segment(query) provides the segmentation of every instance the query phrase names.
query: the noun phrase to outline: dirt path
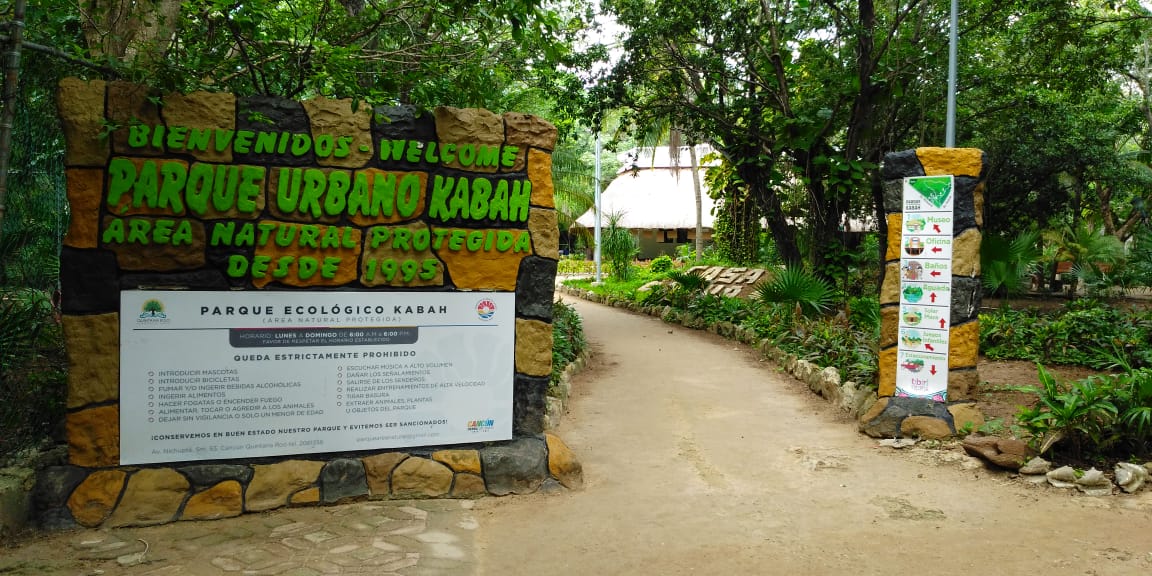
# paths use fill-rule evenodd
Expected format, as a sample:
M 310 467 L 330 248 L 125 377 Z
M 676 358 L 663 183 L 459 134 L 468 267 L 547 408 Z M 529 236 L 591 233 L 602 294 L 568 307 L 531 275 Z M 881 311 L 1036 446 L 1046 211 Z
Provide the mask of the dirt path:
M 1098 499 L 1025 485 L 1001 473 L 975 468 L 957 451 L 921 450 L 900 453 L 880 448 L 799 384 L 731 342 L 604 306 L 577 301 L 596 356 L 589 369 L 577 377 L 571 411 L 557 432 L 582 459 L 587 487 L 577 492 L 478 501 L 477 554 L 482 574 L 666 575 L 671 574 L 1068 574 L 1119 575 L 1152 573 L 1152 493 Z

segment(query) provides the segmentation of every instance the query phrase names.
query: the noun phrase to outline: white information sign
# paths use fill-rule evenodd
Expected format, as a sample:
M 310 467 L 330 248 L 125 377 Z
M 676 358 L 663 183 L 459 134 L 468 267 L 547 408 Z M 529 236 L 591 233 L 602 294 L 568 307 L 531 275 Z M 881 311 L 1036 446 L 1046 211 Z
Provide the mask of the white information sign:
M 515 307 L 515 293 L 458 292 L 448 293 L 122 291 L 121 295 L 120 464 L 134 464 L 332 452 L 503 440 L 512 438 Z
M 900 309 L 896 377 L 896 395 L 928 398 L 945 402 L 947 389 L 953 242 L 953 218 L 954 182 L 952 176 L 908 177 L 903 182 L 904 215 L 901 242 L 901 273 Z

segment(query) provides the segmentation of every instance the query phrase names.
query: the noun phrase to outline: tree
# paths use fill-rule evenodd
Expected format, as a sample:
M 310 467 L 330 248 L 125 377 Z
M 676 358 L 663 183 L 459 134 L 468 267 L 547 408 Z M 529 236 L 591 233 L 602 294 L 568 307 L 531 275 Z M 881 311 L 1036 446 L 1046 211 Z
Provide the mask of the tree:
M 901 26 L 911 14 L 926 12 L 919 0 L 899 3 L 892 11 L 878 14 L 872 2 L 776 2 L 744 3 L 731 0 L 616 0 L 606 5 L 630 31 L 624 45 L 626 53 L 602 88 L 605 98 L 634 110 L 635 123 L 662 116 L 712 144 L 733 166 L 759 206 L 784 261 L 795 264 L 805 261 L 822 272 L 827 255 L 836 253 L 845 219 L 852 213 L 873 211 L 879 183 L 870 189 L 868 169 L 876 164 L 882 150 L 905 133 L 893 125 L 876 127 L 873 118 L 882 103 L 903 85 L 914 82 L 916 69 L 897 56 L 906 53 L 905 43 L 919 48 L 935 36 L 918 30 L 904 34 Z

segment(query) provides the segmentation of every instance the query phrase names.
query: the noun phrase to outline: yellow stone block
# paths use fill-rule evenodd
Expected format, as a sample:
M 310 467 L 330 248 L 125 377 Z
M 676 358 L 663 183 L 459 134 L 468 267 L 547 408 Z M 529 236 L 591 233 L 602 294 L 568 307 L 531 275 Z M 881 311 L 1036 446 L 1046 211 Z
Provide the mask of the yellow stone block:
M 405 460 L 393 471 L 392 484 L 393 494 L 398 497 L 439 497 L 448 494 L 451 488 L 453 479 L 453 472 L 446 466 L 428 459 L 417 457 L 412 457 Z
M 322 136 L 331 136 L 334 140 L 343 137 L 352 138 L 349 147 L 350 152 L 344 158 L 337 158 L 334 154 L 326 156 L 316 156 L 318 165 L 351 168 L 364 167 L 373 158 L 374 148 L 370 127 L 372 115 L 372 107 L 361 103 L 353 112 L 353 101 L 349 99 L 330 99 L 323 96 L 301 102 L 310 120 L 313 141 Z
M 446 240 L 439 250 L 435 250 L 436 254 L 447 267 L 449 276 L 458 290 L 491 290 L 510 291 L 515 290 L 521 260 L 532 252 L 509 250 L 505 252 L 499 251 L 494 243 L 490 249 L 482 249 L 475 251 L 468 251 L 466 247 L 457 250 L 451 249 Z M 521 235 L 531 234 L 528 230 L 514 229 L 505 231 L 513 233 L 513 245 L 519 242 Z M 489 234 L 489 229 L 465 229 L 467 233 L 477 232 L 485 235 Z
M 533 149 L 528 152 L 528 177 L 532 184 L 531 205 L 551 208 L 555 207 L 554 198 L 554 188 L 552 174 L 552 159 L 551 154 Z
M 312 487 L 297 492 L 291 496 L 290 501 L 291 505 L 296 506 L 300 506 L 315 505 L 319 503 L 320 499 L 320 491 L 319 487 Z
M 278 230 L 295 229 L 294 236 L 296 241 L 283 248 L 276 242 L 270 242 L 255 249 L 256 256 L 266 256 L 270 258 L 270 264 L 262 277 L 251 280 L 256 287 L 262 288 L 273 282 L 291 286 L 307 287 L 320 286 L 340 286 L 357 280 L 359 252 L 361 245 L 362 231 L 357 227 L 301 224 L 281 222 Z M 302 247 L 299 242 L 307 230 L 317 230 L 315 237 L 317 247 Z M 287 273 L 282 277 L 275 277 L 279 261 L 285 257 L 292 257 L 286 269 Z M 307 278 L 302 278 L 305 272 L 301 258 L 311 258 L 315 264 Z M 335 270 L 332 278 L 323 277 L 322 270 L 327 261 Z M 327 244 L 323 243 L 323 239 L 334 239 Z
M 447 465 L 455 472 L 467 472 L 477 474 L 481 474 L 481 463 L 478 451 L 474 450 L 442 450 L 432 453 L 432 459 Z
M 909 416 L 902 421 L 900 429 L 903 437 L 913 437 L 930 440 L 942 440 L 952 437 L 952 433 L 947 423 L 943 420 L 929 416 Z
M 198 91 L 190 94 L 173 93 L 165 95 L 162 108 L 163 117 L 169 128 L 177 126 L 200 129 L 235 130 L 236 102 L 235 96 L 231 93 Z M 180 153 L 189 154 L 202 161 L 225 163 L 232 163 L 232 145 L 218 151 L 215 145 L 209 145 L 205 151 L 195 150 L 179 150 Z
M 242 488 L 239 482 L 234 480 L 228 480 L 219 483 L 208 489 L 191 496 L 185 505 L 181 520 L 208 520 L 238 516 L 243 512 L 243 495 Z
M 142 469 L 131 476 L 119 503 L 107 522 L 109 527 L 135 526 L 146 526 L 167 523 L 175 519 L 181 504 L 184 500 L 190 487 L 189 483 L 184 476 L 172 469 Z
M 365 469 L 367 482 L 371 496 L 389 496 L 391 491 L 390 482 L 392 471 L 404 460 L 408 458 L 408 453 L 386 453 L 368 457 L 361 459 Z
M 455 475 L 450 495 L 453 498 L 473 498 L 486 495 L 487 493 L 484 479 L 478 475 L 466 473 L 459 473 Z
M 983 227 L 984 222 L 985 189 L 985 182 L 981 182 L 975 187 L 974 194 L 974 209 L 977 226 Z
M 881 288 L 879 301 L 881 305 L 892 304 L 898 304 L 901 286 L 901 273 L 899 260 L 886 264 L 885 269 L 885 277 Z
M 80 316 L 66 315 L 61 319 L 68 359 L 68 387 L 67 408 L 77 408 L 96 403 L 119 399 L 119 318 L 117 313 Z
M 444 276 L 445 266 L 432 250 L 429 239 L 433 238 L 431 231 L 426 223 L 418 221 L 405 225 L 372 227 L 364 232 L 363 255 L 360 262 L 360 283 L 366 286 L 385 286 L 406 287 L 443 286 L 445 282 Z M 435 261 L 434 273 L 426 280 L 419 275 L 424 272 L 424 266 L 426 261 Z M 404 268 L 406 260 L 416 262 L 418 267 L 417 271 L 409 280 Z M 401 234 L 402 242 L 397 235 L 398 230 Z
M 116 128 L 111 134 L 112 154 L 142 156 L 160 156 L 165 154 L 163 139 L 154 146 L 152 138 L 148 138 L 143 146 L 131 146 L 129 137 L 132 126 L 146 126 L 151 136 L 155 127 L 164 127 L 164 122 L 160 116 L 158 101 L 161 95 L 148 86 L 125 81 L 113 81 L 108 83 L 107 96 L 107 114 L 109 119 Z
M 97 407 L 70 413 L 66 417 L 66 433 L 69 449 L 69 460 L 71 464 L 83 467 L 100 467 L 115 466 L 119 464 L 119 405 L 111 405 Z
M 436 123 L 437 137 L 440 143 L 438 149 L 443 150 L 445 145 L 465 145 L 477 147 L 481 146 L 501 148 L 504 142 L 504 122 L 503 117 L 487 110 L 475 108 L 458 108 L 441 106 L 434 110 Z M 444 165 L 448 167 L 475 172 L 494 173 L 499 170 L 499 162 L 494 166 L 476 166 L 474 161 L 470 167 L 462 164 L 458 151 L 455 160 Z M 500 149 L 501 155 L 504 149 Z
M 119 470 L 100 470 L 92 473 L 74 489 L 67 502 L 67 505 L 77 523 L 83 526 L 91 528 L 101 525 L 111 512 L 117 501 L 123 488 L 126 473 Z
M 949 148 L 925 147 L 916 149 L 916 153 L 922 165 L 927 176 L 944 175 L 979 177 L 982 169 L 982 151 L 974 148 Z
M 949 412 L 953 417 L 954 424 L 958 432 L 965 428 L 969 428 L 973 432 L 985 424 L 985 419 L 981 411 L 977 408 L 975 403 L 962 403 L 960 404 L 953 404 L 948 407 Z M 949 396 L 949 401 L 955 400 Z
M 953 326 L 950 331 L 949 350 L 949 369 L 975 367 L 978 361 L 979 343 L 979 323 L 977 319 L 958 326 Z
M 881 348 L 896 345 L 898 337 L 900 308 L 897 304 L 896 306 L 886 306 L 881 308 L 881 327 L 880 344 Z
M 105 129 L 105 102 L 106 82 L 98 80 L 88 81 L 72 78 L 65 78 L 60 81 L 57 103 L 63 129 L 66 139 L 66 166 L 80 166 L 103 167 L 106 163 L 109 156 L 109 139 L 101 136 Z
M 878 378 L 878 396 L 883 397 L 895 395 L 896 381 L 897 347 L 893 346 L 886 349 L 882 349 L 879 355 Z
M 249 511 L 262 511 L 281 507 L 287 504 L 290 495 L 314 485 L 323 466 L 324 462 L 297 460 L 291 460 L 269 465 L 255 465 L 253 477 L 245 492 L 245 508 Z
M 515 335 L 516 343 L 515 370 L 520 373 L 532 376 L 550 376 L 552 369 L 552 356 L 553 334 L 551 325 L 540 321 L 517 318 L 516 322 Z
M 978 229 L 970 228 L 954 238 L 953 248 L 952 271 L 953 276 L 963 276 L 973 277 L 981 275 L 980 254 L 980 247 L 982 236 Z
M 561 484 L 570 489 L 580 489 L 583 485 L 582 465 L 568 446 L 558 437 L 550 433 L 545 433 L 546 444 L 548 451 L 548 465 L 551 476 L 558 480 Z
M 901 244 L 903 220 L 902 214 L 898 213 L 887 214 L 888 234 L 885 261 L 899 260 L 901 257 Z
M 69 227 L 64 240 L 65 245 L 75 248 L 95 248 L 98 242 L 100 221 L 100 206 L 103 200 L 103 190 L 104 170 L 98 169 L 68 168 L 66 172 L 66 183 L 70 212 Z
M 556 211 L 549 209 L 532 208 L 529 217 L 529 228 L 532 235 L 532 244 L 538 256 L 555 260 L 559 258 L 559 232 Z

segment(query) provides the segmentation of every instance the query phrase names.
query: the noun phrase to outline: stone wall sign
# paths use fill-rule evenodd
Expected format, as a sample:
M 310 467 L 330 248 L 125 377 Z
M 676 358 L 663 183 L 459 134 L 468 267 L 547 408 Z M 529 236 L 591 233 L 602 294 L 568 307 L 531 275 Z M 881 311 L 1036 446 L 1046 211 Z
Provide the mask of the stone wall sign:
M 753 294 L 757 286 L 771 277 L 766 270 L 757 268 L 710 266 L 692 266 L 686 272 L 690 274 L 699 273 L 703 279 L 708 280 L 708 286 L 705 291 L 709 294 L 737 298 L 747 298 Z
M 552 125 L 532 116 L 475 109 L 384 107 L 321 97 L 306 101 L 216 93 L 166 94 L 125 82 L 65 80 L 60 85 L 59 106 L 67 139 L 67 182 L 72 217 L 62 257 L 64 328 L 70 361 L 67 431 L 71 463 L 82 467 L 313 454 L 503 440 L 541 433 L 551 357 L 551 303 L 559 245 L 551 177 L 551 153 L 558 133 Z

